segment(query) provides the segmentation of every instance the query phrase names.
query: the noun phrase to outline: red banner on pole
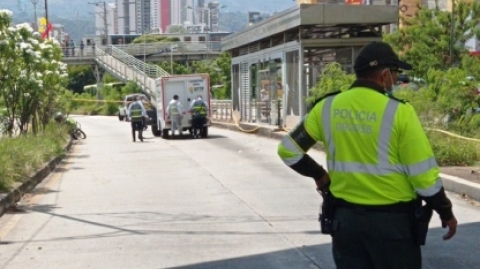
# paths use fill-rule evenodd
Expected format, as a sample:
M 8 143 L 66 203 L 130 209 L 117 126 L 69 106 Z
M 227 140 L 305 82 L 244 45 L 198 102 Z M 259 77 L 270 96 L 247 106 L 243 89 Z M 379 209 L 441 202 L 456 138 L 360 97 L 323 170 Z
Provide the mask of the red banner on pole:
M 45 39 L 47 39 L 49 36 L 50 31 L 53 29 L 53 25 L 50 23 L 49 22 L 45 30 L 42 34 L 42 38 Z

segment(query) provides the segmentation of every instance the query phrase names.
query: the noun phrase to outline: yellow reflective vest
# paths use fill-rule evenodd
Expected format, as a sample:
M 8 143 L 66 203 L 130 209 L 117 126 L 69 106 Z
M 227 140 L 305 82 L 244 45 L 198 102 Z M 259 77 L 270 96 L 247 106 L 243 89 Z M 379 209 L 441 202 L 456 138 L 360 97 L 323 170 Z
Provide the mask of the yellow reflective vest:
M 293 166 L 300 161 L 312 144 L 304 141 L 321 141 L 325 147 L 328 169 L 331 181 L 330 190 L 334 196 L 355 204 L 372 205 L 385 205 L 414 200 L 419 195 L 429 197 L 441 190 L 442 186 L 439 170 L 430 145 L 419 120 L 412 106 L 407 103 L 387 96 L 375 90 L 364 87 L 355 87 L 345 92 L 327 97 L 315 105 L 315 106 L 298 126 L 283 139 L 278 148 L 278 153 L 287 165 Z

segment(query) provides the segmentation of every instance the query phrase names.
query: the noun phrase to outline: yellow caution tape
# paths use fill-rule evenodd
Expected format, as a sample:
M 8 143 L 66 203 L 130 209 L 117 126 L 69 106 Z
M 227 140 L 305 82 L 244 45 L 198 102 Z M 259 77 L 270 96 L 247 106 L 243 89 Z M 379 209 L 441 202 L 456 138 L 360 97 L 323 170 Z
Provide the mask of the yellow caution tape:
M 258 126 L 256 127 L 251 130 L 247 130 L 242 128 L 239 123 L 235 116 L 233 109 L 233 107 L 231 107 L 231 114 L 235 123 L 236 124 L 238 129 L 243 132 L 249 133 L 253 133 L 259 130 L 262 127 Z
M 73 98 L 75 99 L 67 99 L 70 101 L 74 101 L 91 102 L 110 102 L 119 103 L 123 103 L 123 101 L 119 101 L 107 100 L 98 100 L 82 99 L 77 99 Z
M 457 138 L 471 141 L 480 142 L 480 139 L 470 138 L 458 135 L 457 134 L 442 130 L 441 129 L 425 128 L 427 130 L 439 132 L 446 134 L 450 136 L 455 137 Z

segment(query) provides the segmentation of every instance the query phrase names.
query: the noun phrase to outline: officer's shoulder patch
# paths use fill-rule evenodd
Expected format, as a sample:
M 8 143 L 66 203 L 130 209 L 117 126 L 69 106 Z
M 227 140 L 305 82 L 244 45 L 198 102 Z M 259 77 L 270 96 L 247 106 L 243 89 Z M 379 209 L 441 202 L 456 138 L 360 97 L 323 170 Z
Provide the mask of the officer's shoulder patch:
M 314 103 L 312 104 L 312 108 L 313 107 L 320 102 L 330 96 L 333 96 L 338 94 L 342 92 L 340 91 L 337 91 L 333 92 L 327 93 L 320 97 L 316 99 Z

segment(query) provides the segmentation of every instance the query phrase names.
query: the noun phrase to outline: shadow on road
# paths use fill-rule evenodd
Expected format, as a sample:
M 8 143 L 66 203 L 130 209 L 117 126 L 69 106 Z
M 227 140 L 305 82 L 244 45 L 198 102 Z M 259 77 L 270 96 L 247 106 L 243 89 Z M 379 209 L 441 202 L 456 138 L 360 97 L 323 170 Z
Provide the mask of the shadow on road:
M 264 253 L 256 255 L 207 262 L 168 268 L 175 269 L 216 269 L 220 268 L 239 269 L 247 268 L 252 269 L 297 268 L 311 268 L 334 269 L 335 267 L 331 253 L 331 244 L 324 244 L 312 246 L 303 246 L 298 248 L 275 252 Z M 427 241 L 427 245 L 422 247 L 423 263 L 422 269 L 480 268 L 480 260 L 478 256 L 478 250 L 480 246 L 480 222 L 459 225 L 457 233 L 455 237 L 449 241 L 442 241 L 441 236 L 446 233 L 446 229 L 436 228 L 430 230 Z M 299 256 L 303 256 L 311 261 L 305 265 L 299 264 Z
M 285 250 L 258 254 L 184 265 L 170 268 L 195 269 L 216 269 L 220 268 L 237 269 L 310 268 L 335 269 L 331 252 L 331 243 L 318 245 L 299 246 Z M 443 241 L 441 237 L 446 233 L 446 229 L 438 228 L 430 229 L 427 241 L 427 245 L 422 247 L 423 257 L 423 269 L 449 269 L 456 268 L 460 269 L 475 268 L 480 268 L 480 260 L 477 255 L 480 247 L 480 222 L 473 222 L 459 225 L 456 236 L 448 241 Z M 68 240 L 79 240 L 98 238 L 98 239 L 122 236 L 150 236 L 159 235 L 172 236 L 177 235 L 187 241 L 190 236 L 192 241 L 196 236 L 211 236 L 213 241 L 217 237 L 232 236 L 238 237 L 245 236 L 250 237 L 254 235 L 276 235 L 286 237 L 290 234 L 307 234 L 320 237 L 319 231 L 300 231 L 279 233 L 275 231 L 268 232 L 242 231 L 226 229 L 218 230 L 184 230 L 156 229 L 152 230 L 138 229 L 120 225 L 114 222 L 100 221 L 93 221 L 81 216 L 58 214 L 54 212 L 55 205 L 34 205 L 19 207 L 27 213 L 34 212 L 49 215 L 54 218 L 60 218 L 93 226 L 108 228 L 106 232 L 89 234 L 76 237 L 68 237 Z M 120 218 L 128 218 L 133 220 L 144 221 L 146 216 L 151 220 L 152 215 L 165 215 L 158 212 L 123 212 L 113 214 Z M 200 221 L 206 218 L 221 221 L 224 217 L 199 215 L 166 215 L 170 221 L 189 219 Z M 55 237 L 27 241 L 31 243 L 42 241 L 46 242 L 66 240 L 66 238 L 54 236 Z M 22 240 L 7 242 L 11 244 L 26 243 Z M 105 214 L 99 213 L 98 216 L 107 215 L 111 220 L 112 213 Z M 235 221 L 247 221 L 241 217 L 238 217 Z
M 185 135 L 181 137 L 177 136 L 171 137 L 171 136 L 166 140 L 202 140 L 219 139 L 228 138 L 228 137 L 221 135 L 209 135 L 205 138 L 193 138 L 193 136 L 189 135 Z

